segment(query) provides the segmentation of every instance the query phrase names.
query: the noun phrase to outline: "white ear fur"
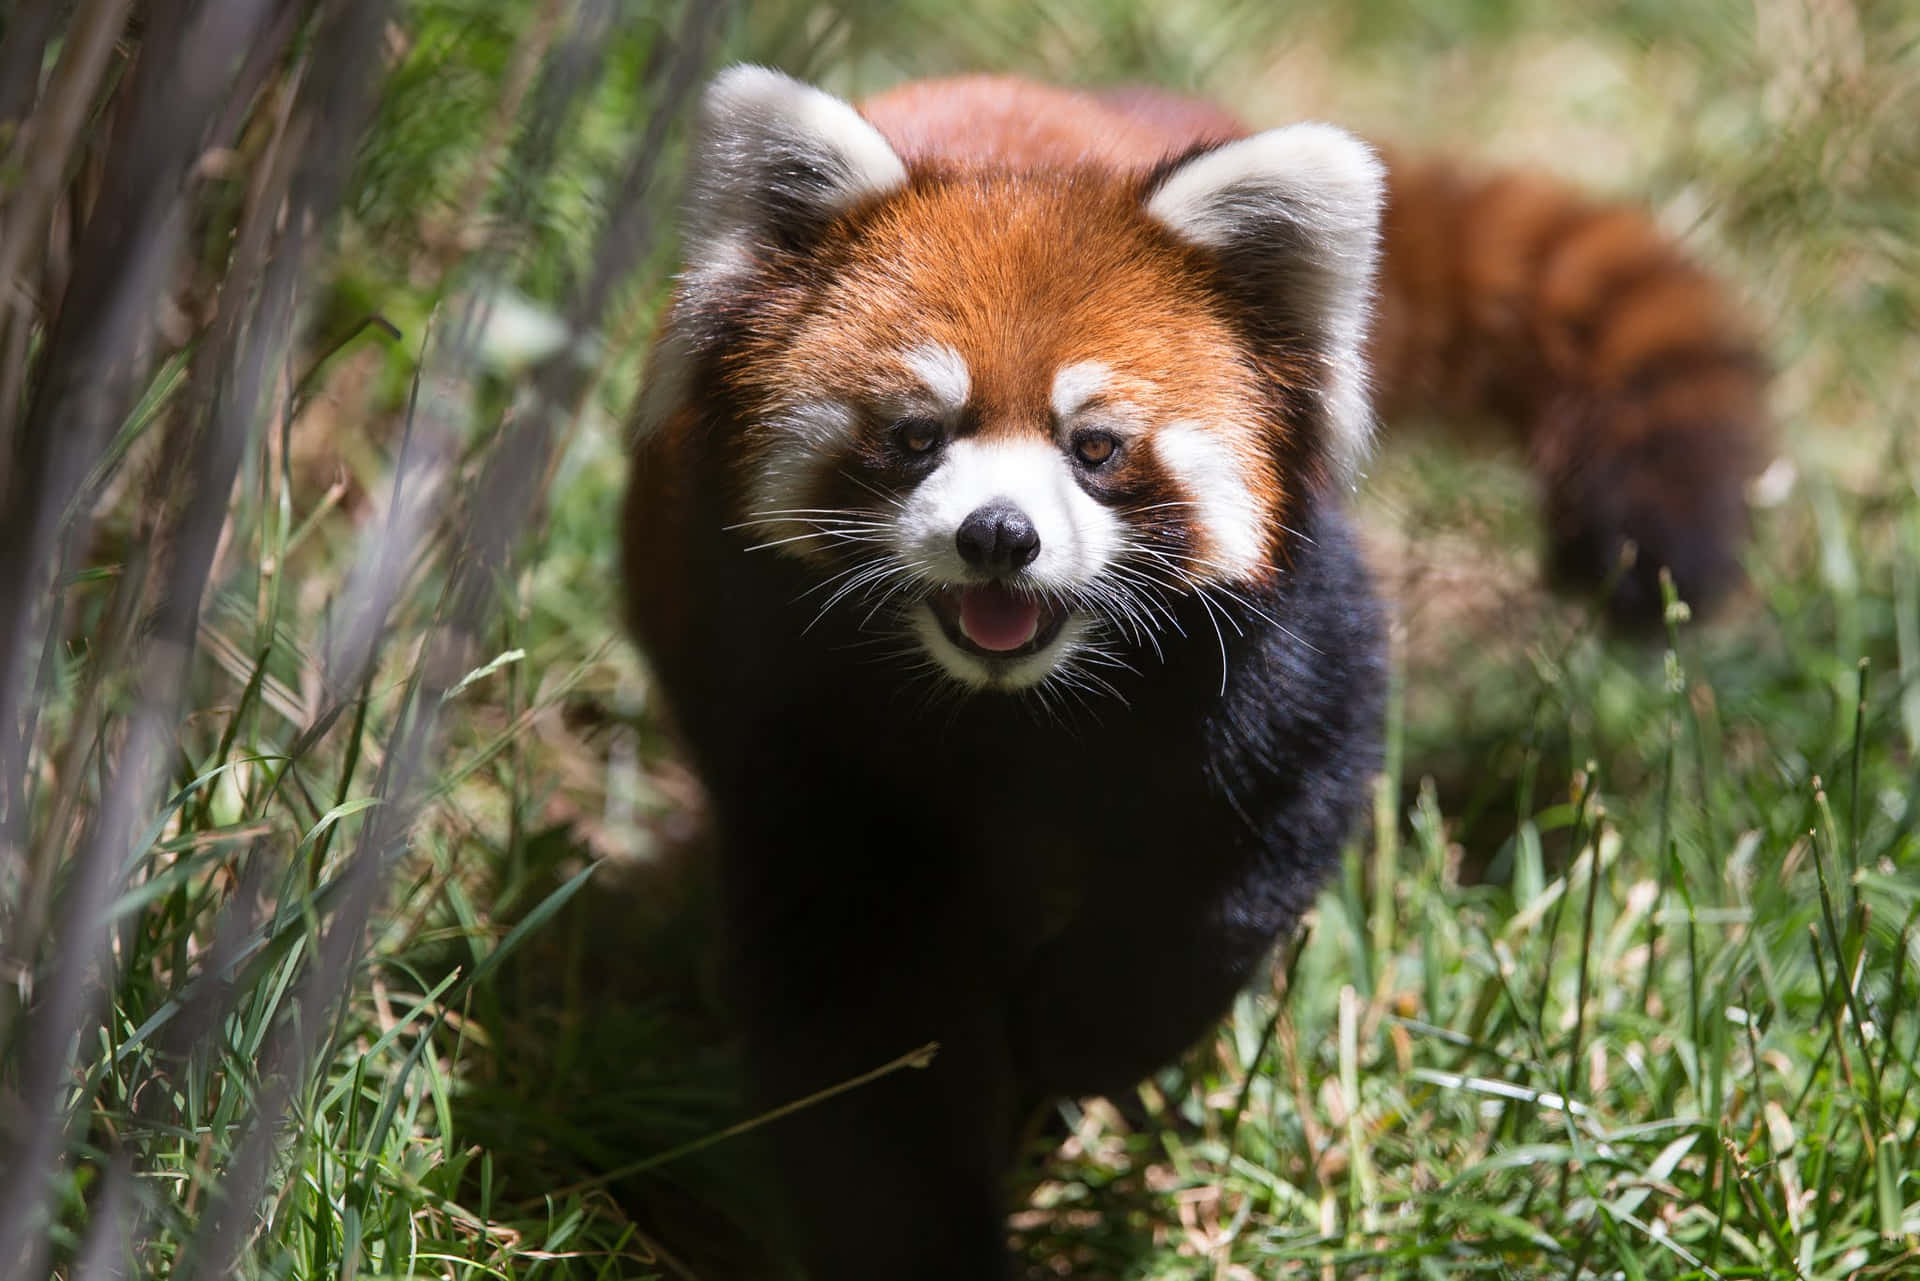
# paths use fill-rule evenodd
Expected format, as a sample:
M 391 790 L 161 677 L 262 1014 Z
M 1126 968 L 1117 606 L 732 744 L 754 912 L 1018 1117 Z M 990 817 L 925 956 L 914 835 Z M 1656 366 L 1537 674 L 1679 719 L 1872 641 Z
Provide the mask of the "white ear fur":
M 737 65 L 718 74 L 703 95 L 694 144 L 691 186 L 682 235 L 689 287 L 721 282 L 750 264 L 759 247 L 776 243 L 796 228 L 824 221 L 862 198 L 895 190 L 907 181 L 905 166 L 881 134 L 846 102 L 778 72 L 754 65 Z
M 1372 420 L 1363 352 L 1384 194 L 1384 168 L 1368 146 L 1345 131 L 1326 124 L 1304 123 L 1265 132 L 1204 152 L 1170 172 L 1147 198 L 1146 211 L 1183 239 L 1219 254 L 1230 275 L 1261 291 L 1262 298 L 1320 343 L 1326 366 L 1322 395 L 1327 420 L 1329 462 L 1338 481 L 1350 483 L 1367 450 Z

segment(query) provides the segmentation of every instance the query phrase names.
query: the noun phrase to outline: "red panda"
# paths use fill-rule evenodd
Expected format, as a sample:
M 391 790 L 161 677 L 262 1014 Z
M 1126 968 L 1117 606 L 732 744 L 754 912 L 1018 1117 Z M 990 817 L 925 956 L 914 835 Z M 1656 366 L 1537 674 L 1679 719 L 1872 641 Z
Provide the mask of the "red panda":
M 1008 1276 L 1000 1189 L 1020 1120 L 1048 1098 L 1124 1089 L 1195 1042 L 1311 901 L 1360 814 L 1379 755 L 1385 666 L 1378 607 L 1342 508 L 1371 443 L 1374 404 L 1491 411 L 1522 432 L 1544 480 L 1554 572 L 1597 585 L 1632 539 L 1641 555 L 1608 604 L 1623 621 L 1657 614 L 1660 565 L 1702 604 L 1732 580 L 1744 482 L 1762 439 L 1762 369 L 1721 290 L 1633 213 L 1591 205 L 1550 184 L 1400 166 L 1336 127 L 1305 123 L 1253 134 L 1206 104 L 1154 92 L 1080 93 L 990 76 L 910 84 L 855 107 L 770 70 L 736 66 L 708 88 L 694 141 L 679 287 L 655 346 L 638 410 L 622 543 L 628 616 L 713 805 L 731 970 L 756 1092 L 768 1105 L 802 1096 L 936 1040 L 933 1064 L 835 1097 L 770 1129 L 797 1252 L 816 1279 Z

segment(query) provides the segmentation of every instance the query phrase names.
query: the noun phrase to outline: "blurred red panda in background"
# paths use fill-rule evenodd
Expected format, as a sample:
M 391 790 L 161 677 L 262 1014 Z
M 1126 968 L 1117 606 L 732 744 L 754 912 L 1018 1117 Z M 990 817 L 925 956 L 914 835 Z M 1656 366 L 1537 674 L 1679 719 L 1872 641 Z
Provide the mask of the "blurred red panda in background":
M 1660 568 L 1700 607 L 1736 581 L 1744 491 L 1765 444 L 1764 366 L 1723 290 L 1632 209 L 1594 204 L 1549 181 L 1399 163 L 1328 124 L 1254 132 L 1205 104 L 1150 91 L 1077 93 L 995 76 L 909 84 L 855 107 L 768 69 L 736 66 L 707 90 L 694 147 L 679 289 L 654 350 L 638 415 L 623 538 L 628 615 L 713 804 L 735 989 L 759 1102 L 788 1102 L 936 1040 L 935 1061 L 804 1110 L 770 1132 L 800 1253 L 816 1279 L 1007 1276 L 1001 1185 L 1020 1120 L 1052 1097 L 1123 1090 L 1195 1042 L 1312 900 L 1363 808 L 1378 760 L 1386 661 L 1378 608 L 1342 508 L 1369 448 L 1376 407 L 1492 414 L 1521 434 L 1541 481 L 1553 578 L 1597 590 L 1622 625 L 1658 621 Z

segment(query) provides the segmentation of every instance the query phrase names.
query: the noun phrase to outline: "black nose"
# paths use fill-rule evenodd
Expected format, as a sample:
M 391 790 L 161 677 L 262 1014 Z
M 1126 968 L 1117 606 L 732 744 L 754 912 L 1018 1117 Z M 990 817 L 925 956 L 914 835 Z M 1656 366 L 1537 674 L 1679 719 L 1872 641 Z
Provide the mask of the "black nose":
M 977 569 L 995 573 L 1008 573 L 1028 566 L 1040 553 L 1040 539 L 1033 523 L 1020 509 L 1004 501 L 986 503 L 970 513 L 961 524 L 955 535 L 958 551 L 967 564 Z

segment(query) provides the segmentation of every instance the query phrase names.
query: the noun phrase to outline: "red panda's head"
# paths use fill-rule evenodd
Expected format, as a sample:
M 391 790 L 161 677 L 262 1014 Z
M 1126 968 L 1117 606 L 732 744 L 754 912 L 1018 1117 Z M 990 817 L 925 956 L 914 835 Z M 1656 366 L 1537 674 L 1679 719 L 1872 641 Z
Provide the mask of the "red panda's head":
M 1117 649 L 1152 648 L 1177 596 L 1237 592 L 1285 569 L 1289 518 L 1318 491 L 1350 480 L 1370 431 L 1361 348 L 1375 254 L 1383 174 L 1366 146 L 1330 126 L 1304 124 L 1200 149 L 1137 172 L 1092 163 L 1034 170 L 906 160 L 849 104 L 769 70 L 737 66 L 707 90 L 695 147 L 680 292 L 648 373 L 640 430 L 692 409 L 708 416 L 733 473 L 730 519 L 755 547 L 818 565 L 822 597 L 907 634 L 941 671 L 967 685 L 1014 689 L 1063 678 Z

